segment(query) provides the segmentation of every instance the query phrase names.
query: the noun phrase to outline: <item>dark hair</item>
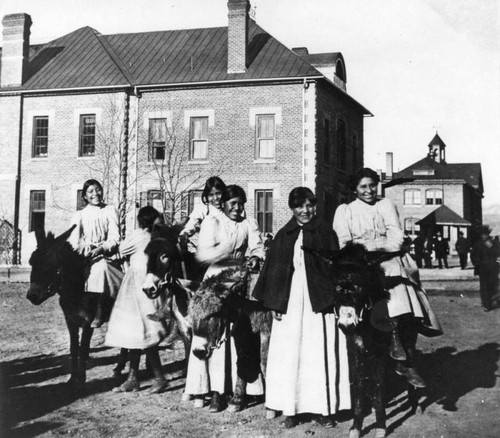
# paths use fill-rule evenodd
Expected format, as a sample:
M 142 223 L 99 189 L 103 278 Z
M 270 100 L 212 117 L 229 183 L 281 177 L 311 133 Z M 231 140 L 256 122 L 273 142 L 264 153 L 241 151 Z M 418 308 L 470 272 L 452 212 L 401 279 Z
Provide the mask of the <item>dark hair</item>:
M 222 193 L 221 200 L 222 203 L 226 202 L 231 199 L 234 198 L 239 197 L 243 203 L 247 202 L 246 194 L 244 190 L 244 189 L 237 185 L 229 185 L 227 186 L 226 186 Z
M 225 183 L 223 181 L 220 177 L 216 176 L 211 176 L 213 177 L 208 178 L 205 184 L 205 186 L 202 193 L 201 199 L 204 204 L 208 204 L 208 196 L 214 187 L 222 192 L 223 192 L 226 187 Z
M 375 183 L 380 183 L 380 177 L 375 171 L 370 168 L 361 168 L 354 173 L 350 175 L 348 184 L 350 191 L 355 191 L 361 179 L 366 178 L 371 178 Z
M 88 201 L 85 196 L 86 192 L 87 191 L 89 187 L 94 185 L 100 188 L 101 192 L 103 192 L 103 188 L 100 182 L 94 179 L 89 179 L 84 182 L 81 194 L 82 198 L 86 204 Z
M 149 206 L 142 207 L 139 211 L 137 216 L 138 224 L 140 228 L 145 229 L 151 231 L 152 228 L 156 219 L 161 216 L 160 212 L 153 207 L 148 205 Z
M 288 205 L 291 209 L 301 207 L 308 199 L 312 205 L 317 205 L 317 199 L 312 190 L 306 187 L 296 187 L 289 193 Z

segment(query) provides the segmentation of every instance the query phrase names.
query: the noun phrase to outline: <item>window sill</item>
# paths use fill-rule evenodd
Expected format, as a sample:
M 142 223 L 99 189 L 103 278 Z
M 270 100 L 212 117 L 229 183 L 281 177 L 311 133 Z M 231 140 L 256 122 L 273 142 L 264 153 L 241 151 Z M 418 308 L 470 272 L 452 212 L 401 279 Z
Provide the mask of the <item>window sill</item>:
M 272 158 L 273 159 L 254 159 L 254 164 L 276 164 L 276 159 Z
M 188 159 L 187 164 L 200 165 L 209 164 L 210 162 L 211 161 L 205 159 L 203 160 L 189 160 Z

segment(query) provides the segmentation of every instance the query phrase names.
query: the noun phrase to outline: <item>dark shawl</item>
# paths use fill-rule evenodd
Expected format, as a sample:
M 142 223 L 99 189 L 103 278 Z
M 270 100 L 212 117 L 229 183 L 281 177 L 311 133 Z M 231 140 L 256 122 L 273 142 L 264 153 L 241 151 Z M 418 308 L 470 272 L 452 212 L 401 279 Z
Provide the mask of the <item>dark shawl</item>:
M 254 298 L 262 301 L 265 307 L 286 314 L 293 272 L 293 258 L 294 246 L 301 229 L 303 230 L 303 246 L 319 249 L 325 249 L 338 250 L 338 239 L 331 226 L 327 225 L 323 220 L 315 216 L 307 225 L 299 226 L 294 217 L 278 232 L 272 242 L 260 275 L 253 293 Z M 305 252 L 305 266 L 309 295 L 313 311 L 322 312 L 333 304 L 333 283 L 330 276 L 328 264 L 317 256 Z

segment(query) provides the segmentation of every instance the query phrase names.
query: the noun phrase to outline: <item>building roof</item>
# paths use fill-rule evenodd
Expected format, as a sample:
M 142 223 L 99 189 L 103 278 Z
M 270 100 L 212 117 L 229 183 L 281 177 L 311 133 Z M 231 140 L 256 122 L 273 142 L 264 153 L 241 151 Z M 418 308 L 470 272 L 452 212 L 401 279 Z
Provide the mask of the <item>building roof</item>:
M 281 80 L 285 79 L 324 78 L 323 74 L 311 64 L 275 39 L 253 21 L 249 20 L 248 68 L 245 73 L 227 74 L 228 28 L 224 27 L 105 35 L 89 27 L 83 27 L 48 43 L 30 47 L 30 57 L 26 79 L 21 87 L 13 88 L 3 87 L 2 91 L 56 90 L 80 88 L 91 88 L 188 84 L 227 81 Z M 356 103 L 369 115 L 367 110 L 349 96 Z
M 431 225 L 444 225 L 459 226 L 470 227 L 471 223 L 463 218 L 445 205 L 441 205 L 440 207 L 433 211 L 428 215 L 415 223 L 422 226 Z
M 482 194 L 483 190 L 482 176 L 480 163 L 440 163 L 427 156 L 426 157 L 404 169 L 394 174 L 394 178 L 403 179 L 412 179 L 416 181 L 424 180 L 425 181 L 439 180 L 462 181 L 477 190 Z

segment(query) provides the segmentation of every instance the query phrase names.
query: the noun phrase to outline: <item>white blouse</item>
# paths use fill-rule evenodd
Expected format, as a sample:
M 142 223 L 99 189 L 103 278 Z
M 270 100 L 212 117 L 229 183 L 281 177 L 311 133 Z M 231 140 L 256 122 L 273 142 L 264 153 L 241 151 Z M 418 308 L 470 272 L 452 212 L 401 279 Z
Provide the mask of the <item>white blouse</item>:
M 107 253 L 113 253 L 118 247 L 120 238 L 118 220 L 118 214 L 114 207 L 108 205 L 100 206 L 95 206 L 88 204 L 85 208 L 76 212 L 71 223 L 76 225 L 69 239 L 69 241 L 74 248 L 83 254 L 87 254 L 91 250 L 100 244 Z
M 216 216 L 207 216 L 201 225 L 199 236 L 198 249 L 196 256 L 197 260 L 203 263 L 216 263 L 223 260 L 230 259 L 242 259 L 246 256 L 256 256 L 264 260 L 265 253 L 263 244 L 257 222 L 252 218 L 243 219 L 240 223 L 229 219 L 224 213 Z
M 349 204 L 343 204 L 338 207 L 336 211 L 333 223 L 333 227 L 339 239 L 339 244 L 341 248 L 345 246 L 347 242 L 351 241 L 358 243 L 363 244 L 368 251 L 379 251 L 394 252 L 399 251 L 402 247 L 404 235 L 400 225 L 399 216 L 396 207 L 391 200 L 385 198 L 377 200 L 375 204 L 371 205 L 357 199 Z

